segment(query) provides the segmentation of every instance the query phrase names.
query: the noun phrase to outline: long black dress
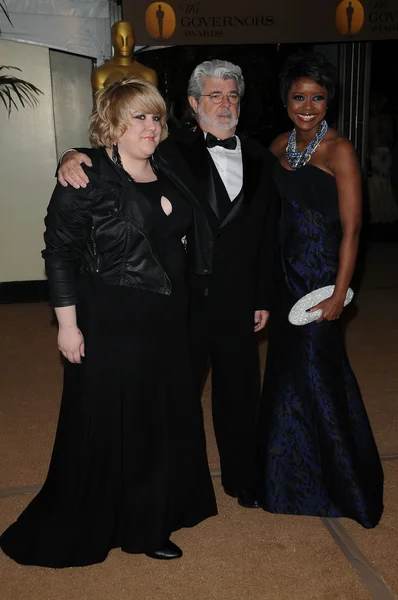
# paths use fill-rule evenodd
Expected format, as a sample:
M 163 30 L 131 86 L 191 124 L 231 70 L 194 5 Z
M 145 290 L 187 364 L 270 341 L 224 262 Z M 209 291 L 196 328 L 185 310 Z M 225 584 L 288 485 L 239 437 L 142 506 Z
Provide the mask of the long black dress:
M 280 227 L 280 256 L 276 307 L 271 311 L 269 340 L 262 401 L 259 414 L 259 448 L 261 501 L 268 512 L 331 517 L 350 517 L 369 529 L 378 523 L 383 509 L 383 473 L 378 453 L 357 383 L 348 361 L 340 320 L 296 326 L 289 323 L 287 317 L 292 306 L 300 297 L 317 288 L 335 283 L 338 267 L 341 233 L 335 177 L 309 164 L 295 171 L 289 171 L 276 163 L 274 177 L 282 199 L 282 213 Z
M 215 499 L 207 461 L 200 400 L 195 392 L 188 355 L 186 322 L 187 302 L 185 283 L 185 253 L 181 239 L 191 223 L 191 207 L 167 179 L 139 185 L 153 204 L 157 234 L 161 238 L 162 262 L 172 282 L 171 296 L 129 287 L 106 285 L 84 277 L 80 283 L 81 301 L 78 305 L 78 323 L 85 337 L 86 356 L 81 366 L 65 361 L 63 397 L 55 443 L 48 476 L 42 489 L 19 518 L 1 537 L 1 546 L 8 555 L 20 563 L 56 567 L 79 566 L 103 561 L 111 548 L 118 547 L 129 553 L 141 553 L 159 549 L 172 532 L 182 527 L 191 526 L 216 513 Z M 172 213 L 168 216 L 162 211 L 160 199 L 163 194 L 172 202 Z

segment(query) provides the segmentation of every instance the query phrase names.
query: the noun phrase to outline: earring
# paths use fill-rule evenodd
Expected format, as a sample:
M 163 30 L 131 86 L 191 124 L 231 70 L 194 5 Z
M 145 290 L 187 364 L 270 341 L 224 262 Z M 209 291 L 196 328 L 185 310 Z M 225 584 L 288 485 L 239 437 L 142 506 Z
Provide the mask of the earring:
M 112 144 L 112 159 L 115 164 L 120 167 L 123 168 L 123 166 L 120 155 L 118 149 L 118 144 L 117 142 Z
M 155 174 L 157 174 L 159 169 L 155 158 L 154 155 L 152 155 L 149 157 L 149 161 L 152 169 Z
M 118 155 L 119 155 L 118 150 L 118 145 L 117 143 L 113 143 L 112 146 L 112 158 L 113 162 L 117 163 Z

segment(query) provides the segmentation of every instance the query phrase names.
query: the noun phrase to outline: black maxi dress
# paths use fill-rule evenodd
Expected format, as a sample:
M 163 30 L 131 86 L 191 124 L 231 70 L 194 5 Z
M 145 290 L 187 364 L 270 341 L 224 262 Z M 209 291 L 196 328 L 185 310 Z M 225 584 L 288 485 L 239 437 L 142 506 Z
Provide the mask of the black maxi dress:
M 347 358 L 341 320 L 316 322 L 299 327 L 288 322 L 288 313 L 295 302 L 308 292 L 327 285 L 335 284 L 338 269 L 341 232 L 335 177 L 310 164 L 291 172 L 277 162 L 274 176 L 282 201 L 282 213 L 280 225 L 280 257 L 276 292 L 277 302 L 271 313 L 269 339 L 262 400 L 259 415 L 259 469 L 261 502 L 268 512 L 326 517 L 350 517 L 369 529 L 379 522 L 383 509 L 383 471 L 359 388 Z
M 78 323 L 85 337 L 86 356 L 81 365 L 65 362 L 63 395 L 54 448 L 47 478 L 42 489 L 17 520 L 3 534 L 0 541 L 4 552 L 20 563 L 54 567 L 83 566 L 103 561 L 111 548 L 119 547 L 128 553 L 142 553 L 159 549 L 174 530 L 194 525 L 217 512 L 206 453 L 201 406 L 194 386 L 189 358 L 186 326 L 187 300 L 185 281 L 185 252 L 181 240 L 191 223 L 191 207 L 170 181 L 163 176 L 157 181 L 138 185 L 152 203 L 157 235 L 160 239 L 162 263 L 172 282 L 172 294 L 166 295 L 129 287 L 108 285 L 88 278 L 80 280 L 80 301 L 77 306 Z M 167 197 L 173 206 L 168 217 L 160 206 L 161 195 Z

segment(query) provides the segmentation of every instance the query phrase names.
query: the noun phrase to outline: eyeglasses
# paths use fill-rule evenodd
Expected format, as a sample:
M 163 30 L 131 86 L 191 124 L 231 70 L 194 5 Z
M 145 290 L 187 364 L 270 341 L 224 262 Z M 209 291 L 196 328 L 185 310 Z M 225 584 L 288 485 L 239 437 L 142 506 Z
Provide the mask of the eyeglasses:
M 214 93 L 206 94 L 201 94 L 201 96 L 208 96 L 214 104 L 221 104 L 225 96 L 228 100 L 232 105 L 234 105 L 238 104 L 240 100 L 240 95 L 236 92 L 231 92 L 225 95 L 220 92 L 212 92 Z

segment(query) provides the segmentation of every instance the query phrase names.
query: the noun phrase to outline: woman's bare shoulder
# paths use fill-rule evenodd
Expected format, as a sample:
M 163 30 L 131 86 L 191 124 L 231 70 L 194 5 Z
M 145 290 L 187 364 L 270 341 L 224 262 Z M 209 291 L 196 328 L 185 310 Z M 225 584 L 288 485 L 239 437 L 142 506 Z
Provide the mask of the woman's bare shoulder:
M 290 135 L 290 132 L 284 132 L 276 137 L 272 142 L 269 148 L 272 153 L 278 158 L 279 158 L 283 155 L 284 155 L 286 149 L 286 145 Z
M 325 147 L 327 154 L 329 158 L 339 155 L 345 156 L 355 154 L 355 150 L 353 145 L 349 139 L 343 134 L 339 131 L 330 127 L 324 139 L 325 143 L 326 141 Z
M 328 144 L 331 150 L 335 151 L 341 149 L 349 149 L 353 148 L 353 146 L 349 139 L 342 133 L 336 129 L 332 128 L 329 128 L 327 133 L 325 137 L 325 141 L 329 143 Z
M 342 167 L 346 168 L 350 166 L 357 167 L 358 161 L 354 146 L 348 138 L 338 130 L 330 128 L 325 139 L 327 143 L 326 150 L 327 148 L 327 163 L 334 172 Z

